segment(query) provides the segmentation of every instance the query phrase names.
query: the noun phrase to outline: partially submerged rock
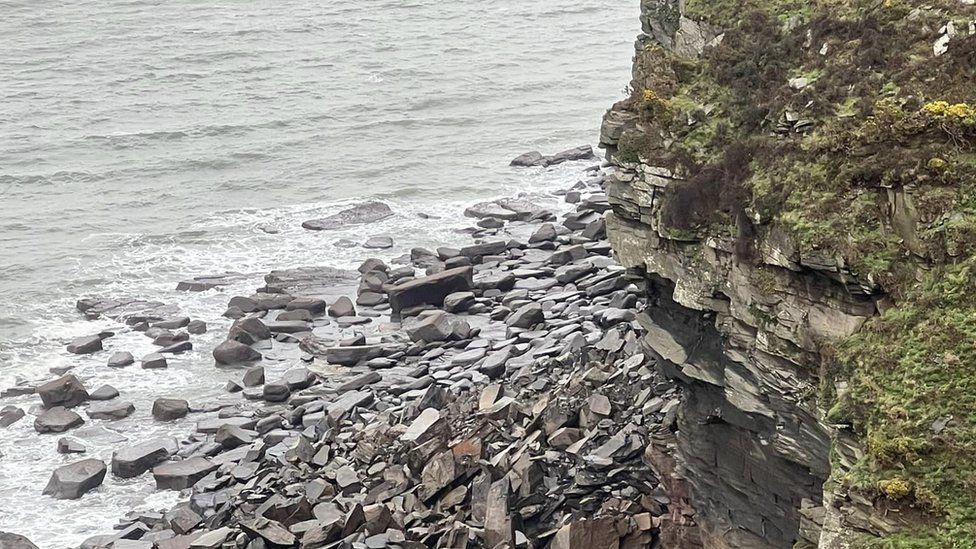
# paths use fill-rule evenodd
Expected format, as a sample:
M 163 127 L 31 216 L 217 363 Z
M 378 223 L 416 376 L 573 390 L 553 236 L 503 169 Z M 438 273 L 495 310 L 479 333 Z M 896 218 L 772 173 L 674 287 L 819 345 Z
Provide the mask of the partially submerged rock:
M 43 495 L 49 495 L 57 499 L 77 499 L 102 484 L 106 473 L 106 464 L 99 459 L 88 459 L 60 467 L 54 471 L 50 480 L 43 491 Z
M 376 222 L 393 215 L 392 209 L 384 203 L 376 201 L 369 201 L 352 207 L 327 217 L 303 222 L 302 227 L 309 230 L 333 230 L 352 225 Z

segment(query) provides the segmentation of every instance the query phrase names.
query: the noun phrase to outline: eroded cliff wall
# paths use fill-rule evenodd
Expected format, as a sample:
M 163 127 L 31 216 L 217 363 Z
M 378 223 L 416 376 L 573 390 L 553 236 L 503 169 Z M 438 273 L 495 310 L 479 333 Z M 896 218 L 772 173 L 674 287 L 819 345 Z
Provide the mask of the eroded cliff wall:
M 963 207 L 973 179 L 971 145 L 972 127 L 941 117 L 951 107 L 976 120 L 967 103 L 940 100 L 971 96 L 957 82 L 972 73 L 972 16 L 971 2 L 946 2 L 924 8 L 905 3 L 694 2 L 643 0 L 630 95 L 606 113 L 600 138 L 616 171 L 608 182 L 608 236 L 621 263 L 644 275 L 649 306 L 639 317 L 647 333 L 644 344 L 658 359 L 659 368 L 684 389 L 674 440 L 650 451 L 678 509 L 662 532 L 665 548 L 843 548 L 888 539 L 898 547 L 965 547 L 972 499 L 931 473 L 937 462 L 901 438 L 923 440 L 933 455 L 956 443 L 932 438 L 931 425 L 946 413 L 924 405 L 947 388 L 919 371 L 876 371 L 917 351 L 888 346 L 873 353 L 870 337 L 898 338 L 892 316 L 915 306 L 924 278 L 972 257 L 945 221 L 970 215 Z M 892 378 L 909 385 L 896 421 L 886 418 Z M 915 84 L 931 75 L 923 64 L 932 60 L 955 72 L 938 84 Z M 973 424 L 957 420 L 954 433 L 961 441 Z M 934 192 L 943 192 L 946 201 L 933 207 Z M 938 356 L 939 344 L 918 351 Z

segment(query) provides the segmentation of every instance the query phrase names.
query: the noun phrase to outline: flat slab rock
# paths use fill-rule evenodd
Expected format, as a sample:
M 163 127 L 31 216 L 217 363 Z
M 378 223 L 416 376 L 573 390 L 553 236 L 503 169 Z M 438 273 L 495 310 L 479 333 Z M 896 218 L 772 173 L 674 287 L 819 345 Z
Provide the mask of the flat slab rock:
M 87 317 L 92 319 L 104 316 L 113 320 L 120 321 L 136 322 L 141 321 L 158 321 L 178 315 L 178 307 L 171 305 L 167 305 L 157 301 L 149 301 L 133 299 L 125 299 L 119 300 L 108 298 L 93 297 L 78 300 L 75 307 Z
M 97 459 L 88 459 L 63 466 L 54 471 L 49 482 L 43 491 L 43 495 L 50 495 L 57 499 L 76 499 L 102 484 L 107 470 L 105 463 Z
M 158 489 L 182 490 L 190 487 L 219 467 L 208 459 L 200 457 L 195 457 L 184 460 L 164 463 L 153 468 L 153 475 Z
M 318 219 L 309 220 L 302 223 L 302 227 L 309 230 L 334 230 L 349 225 L 368 223 L 379 221 L 393 215 L 393 211 L 387 204 L 376 201 L 369 201 L 349 208 L 327 217 Z
M 265 276 L 265 292 L 290 295 L 296 297 L 325 298 L 329 297 L 333 298 L 349 293 L 348 288 L 355 285 L 359 274 L 354 271 L 324 266 L 305 266 L 288 269 L 273 270 Z

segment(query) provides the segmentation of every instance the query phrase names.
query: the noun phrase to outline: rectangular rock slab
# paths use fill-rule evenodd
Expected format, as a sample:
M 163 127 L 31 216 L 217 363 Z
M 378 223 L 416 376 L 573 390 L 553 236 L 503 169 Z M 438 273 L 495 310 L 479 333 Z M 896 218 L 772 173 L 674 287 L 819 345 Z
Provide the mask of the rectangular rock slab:
M 442 272 L 408 281 L 401 284 L 385 286 L 393 313 L 397 314 L 405 308 L 426 304 L 437 306 L 442 306 L 445 297 L 451 293 L 470 290 L 473 283 L 473 268 L 468 266 L 446 270 Z
M 411 424 L 405 432 L 401 435 L 400 440 L 406 442 L 420 443 L 427 439 L 441 421 L 441 416 L 440 411 L 434 408 L 426 408 L 421 413 Z
M 157 466 L 153 469 L 153 475 L 158 489 L 182 490 L 191 487 L 210 473 L 216 470 L 218 466 L 208 459 L 200 457 L 194 457 L 185 460 L 168 462 Z
M 340 419 L 357 406 L 368 405 L 374 398 L 372 393 L 368 391 L 355 391 L 343 394 L 340 398 L 331 403 L 327 406 L 326 410 L 330 417 L 336 420 Z

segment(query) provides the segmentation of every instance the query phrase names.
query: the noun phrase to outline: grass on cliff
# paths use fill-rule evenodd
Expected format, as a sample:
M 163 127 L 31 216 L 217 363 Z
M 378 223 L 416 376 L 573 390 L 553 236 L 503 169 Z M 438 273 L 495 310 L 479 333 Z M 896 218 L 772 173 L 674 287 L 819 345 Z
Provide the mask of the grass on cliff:
M 650 45 L 637 52 L 633 103 L 644 131 L 630 134 L 622 147 L 630 158 L 653 159 L 686 180 L 669 188 L 662 210 L 663 228 L 703 234 L 742 225 L 743 218 L 789 229 L 803 256 L 833 258 L 865 287 L 878 287 L 895 303 L 846 342 L 838 342 L 836 375 L 850 382 L 849 398 L 840 408 L 866 442 L 867 454 L 842 481 L 875 501 L 879 509 L 907 510 L 917 524 L 894 536 L 862 539 L 864 545 L 891 549 L 976 548 L 976 222 L 976 35 L 966 36 L 969 21 L 976 21 L 976 6 L 953 0 L 816 0 L 808 3 L 789 0 L 686 0 L 685 15 L 725 30 L 721 42 L 694 59 L 680 59 Z M 950 21 L 959 32 L 936 58 L 933 46 Z

